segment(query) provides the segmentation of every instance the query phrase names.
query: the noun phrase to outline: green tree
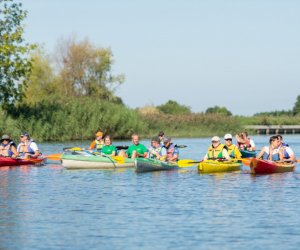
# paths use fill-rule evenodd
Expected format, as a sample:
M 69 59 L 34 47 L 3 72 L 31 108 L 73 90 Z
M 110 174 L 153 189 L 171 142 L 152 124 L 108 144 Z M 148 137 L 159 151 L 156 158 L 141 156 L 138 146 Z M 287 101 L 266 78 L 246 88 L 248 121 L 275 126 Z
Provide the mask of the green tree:
M 26 85 L 26 80 L 27 80 L 31 70 L 31 63 L 29 58 L 29 54 L 34 45 L 26 44 L 23 38 L 24 29 L 22 23 L 26 16 L 28 11 L 22 10 L 22 3 L 16 3 L 12 0 L 0 0 L 0 103 L 5 109 L 12 105 L 17 101 L 22 99 L 23 89 Z
M 296 115 L 300 114 L 300 94 L 297 98 L 296 102 L 293 108 L 293 114 Z
M 226 116 L 230 116 L 233 114 L 225 107 L 213 106 L 215 107 L 211 107 L 207 109 L 205 113 L 208 114 L 222 114 Z
M 113 56 L 110 49 L 94 47 L 87 39 L 77 43 L 73 38 L 68 41 L 62 41 L 60 45 L 59 43 L 57 56 L 59 65 L 61 65 L 59 75 L 60 83 L 64 96 L 86 96 L 95 97 L 106 100 L 115 101 L 120 103 L 121 99 L 113 95 L 115 90 L 124 80 L 124 75 L 113 75 L 111 69 L 113 62 Z
M 157 105 L 157 109 L 163 113 L 168 114 L 176 115 L 189 114 L 191 113 L 191 111 L 190 107 L 183 105 L 181 105 L 175 101 L 171 100 L 169 100 L 169 101 L 162 105 L 158 106 Z

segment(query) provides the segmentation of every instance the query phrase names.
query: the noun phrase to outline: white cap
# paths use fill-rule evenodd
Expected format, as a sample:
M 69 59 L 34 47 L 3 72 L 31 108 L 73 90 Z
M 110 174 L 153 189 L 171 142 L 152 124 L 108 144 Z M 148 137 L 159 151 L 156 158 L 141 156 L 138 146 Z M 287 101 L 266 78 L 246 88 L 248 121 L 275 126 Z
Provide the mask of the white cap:
M 215 141 L 220 141 L 220 138 L 217 136 L 213 136 L 211 140 L 212 142 Z
M 230 134 L 226 134 L 224 137 L 225 141 L 227 139 L 232 139 L 232 135 Z

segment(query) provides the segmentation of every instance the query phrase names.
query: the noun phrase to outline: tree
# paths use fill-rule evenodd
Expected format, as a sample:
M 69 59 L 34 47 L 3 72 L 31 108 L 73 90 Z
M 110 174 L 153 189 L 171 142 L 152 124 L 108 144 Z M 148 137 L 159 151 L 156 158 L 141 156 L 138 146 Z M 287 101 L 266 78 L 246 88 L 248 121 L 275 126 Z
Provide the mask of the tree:
M 26 85 L 27 80 L 31 70 L 31 63 L 29 58 L 29 54 L 34 45 L 25 44 L 23 37 L 24 30 L 21 22 L 26 18 L 27 11 L 23 10 L 21 3 L 16 3 L 12 0 L 0 0 L 0 103 L 5 109 L 22 99 L 23 93 L 23 89 Z
M 191 111 L 190 107 L 183 105 L 181 105 L 175 101 L 171 100 L 169 100 L 169 101 L 162 105 L 158 106 L 157 105 L 157 109 L 166 114 L 179 115 L 186 114 L 190 114 L 191 112 Z
M 230 116 L 233 114 L 225 107 L 213 106 L 215 107 L 211 107 L 207 109 L 205 113 L 208 114 L 222 114 L 226 116 Z
M 296 102 L 293 108 L 293 114 L 296 115 L 300 114 L 300 94 L 297 98 Z
M 60 66 L 59 73 L 59 77 L 64 96 L 83 96 L 96 97 L 102 99 L 119 102 L 122 101 L 113 95 L 115 88 L 119 86 L 124 80 L 124 76 L 120 75 L 114 76 L 111 71 L 111 67 L 113 62 L 111 49 L 97 48 L 91 45 L 87 39 L 77 43 L 74 39 L 67 41 L 62 41 L 58 48 L 58 62 Z

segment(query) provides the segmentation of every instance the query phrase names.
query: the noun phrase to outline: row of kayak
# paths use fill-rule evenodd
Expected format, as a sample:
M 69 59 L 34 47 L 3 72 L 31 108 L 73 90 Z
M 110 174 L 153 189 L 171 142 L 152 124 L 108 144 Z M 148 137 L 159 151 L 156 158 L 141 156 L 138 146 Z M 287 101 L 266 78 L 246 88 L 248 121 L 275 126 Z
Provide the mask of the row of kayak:
M 147 158 L 130 159 L 126 158 L 124 159 L 124 163 L 120 163 L 112 158 L 110 157 L 105 157 L 99 156 L 68 154 L 70 155 L 62 155 L 62 165 L 67 169 L 108 169 L 127 168 L 134 167 L 136 172 L 146 172 L 155 171 L 170 170 L 177 169 L 181 167 L 186 167 L 180 165 L 180 161 L 176 163 L 169 163 Z M 280 163 L 252 158 L 249 162 L 251 173 L 258 174 L 267 174 L 274 173 L 289 172 L 293 171 L 296 165 L 293 163 Z M 207 160 L 198 163 L 197 168 L 200 173 L 205 173 L 228 172 L 241 170 L 242 166 L 242 163 L 236 160 L 225 161 L 213 160 Z M 190 166 L 197 165 L 191 162 Z
M 63 154 L 61 158 L 62 165 L 67 169 L 108 169 L 131 168 L 135 168 L 135 172 L 145 172 L 177 169 L 181 167 L 192 166 L 196 165 L 196 162 L 191 162 L 191 164 L 183 165 L 179 164 L 185 159 L 175 163 L 169 163 L 151 159 L 143 158 L 133 159 L 123 158 L 122 163 L 115 158 L 106 156 L 106 157 L 87 154 Z M 296 165 L 293 163 L 283 163 L 261 160 L 254 158 L 249 159 L 249 165 L 252 173 L 257 174 L 265 174 L 287 172 L 294 171 Z M 225 161 L 221 160 L 208 160 L 197 163 L 197 166 L 197 170 L 201 173 L 207 173 L 226 172 L 237 171 L 241 169 L 242 163 L 236 160 Z M 0 157 L 0 166 L 6 166 L 27 165 L 40 164 L 44 162 L 44 157 L 24 159 L 15 159 L 3 157 Z

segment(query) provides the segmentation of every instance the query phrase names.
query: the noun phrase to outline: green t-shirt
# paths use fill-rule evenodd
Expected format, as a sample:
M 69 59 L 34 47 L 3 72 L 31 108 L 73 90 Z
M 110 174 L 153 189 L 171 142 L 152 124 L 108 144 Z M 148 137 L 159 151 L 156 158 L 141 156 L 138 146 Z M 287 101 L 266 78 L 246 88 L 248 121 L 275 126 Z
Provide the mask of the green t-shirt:
M 132 156 L 133 151 L 135 151 L 140 154 L 143 154 L 147 152 L 147 148 L 142 144 L 139 143 L 138 145 L 130 145 L 126 152 L 129 158 L 133 157 Z
M 114 150 L 116 153 L 116 147 L 114 145 L 110 145 L 108 146 L 107 145 L 103 146 L 103 148 L 101 149 L 101 153 L 102 153 L 106 155 L 111 155 L 113 152 Z

